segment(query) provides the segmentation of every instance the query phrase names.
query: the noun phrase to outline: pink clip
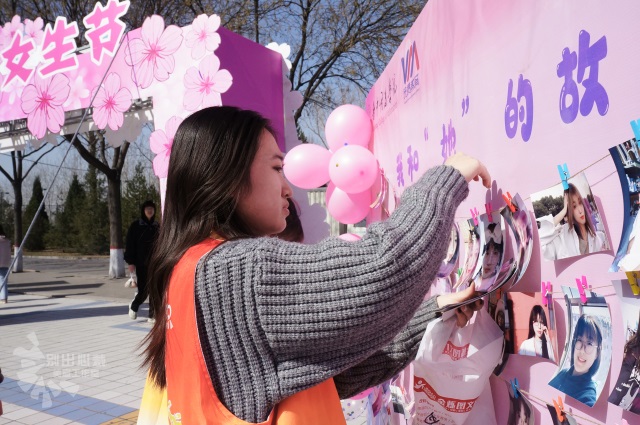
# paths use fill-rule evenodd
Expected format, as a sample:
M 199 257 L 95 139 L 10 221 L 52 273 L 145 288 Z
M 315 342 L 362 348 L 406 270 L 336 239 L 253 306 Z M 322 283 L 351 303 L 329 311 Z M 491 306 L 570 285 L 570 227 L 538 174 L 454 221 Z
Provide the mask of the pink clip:
M 583 277 L 580 279 L 576 278 L 576 282 L 582 304 L 586 304 L 587 302 L 587 298 L 585 292 L 587 288 L 587 281 L 585 276 L 581 276 Z
M 508 191 L 506 194 L 502 194 L 502 196 L 506 203 L 508 208 L 510 209 L 512 213 L 515 212 L 516 212 L 516 207 L 513 203 L 512 201 L 512 197 Z
M 486 203 L 488 204 L 485 204 L 486 213 L 488 217 L 488 221 L 491 223 L 493 223 L 492 214 L 493 210 L 492 209 L 491 203 Z
M 470 210 L 474 224 L 477 226 L 479 224 L 478 219 L 479 214 L 477 208 L 473 207 L 475 208 L 471 209 Z
M 550 282 L 543 282 L 545 281 L 541 282 L 541 286 L 542 302 L 544 306 L 548 306 L 548 295 L 550 295 L 552 291 L 552 288 Z

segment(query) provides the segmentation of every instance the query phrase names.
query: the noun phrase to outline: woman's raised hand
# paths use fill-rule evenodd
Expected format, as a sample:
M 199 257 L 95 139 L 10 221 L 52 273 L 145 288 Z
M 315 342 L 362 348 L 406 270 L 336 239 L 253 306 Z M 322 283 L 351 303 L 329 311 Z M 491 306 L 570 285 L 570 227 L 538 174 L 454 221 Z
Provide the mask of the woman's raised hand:
M 567 213 L 568 209 L 569 197 L 568 192 L 565 192 L 564 197 L 564 205 L 562 210 L 555 216 L 554 217 L 554 225 L 556 226 L 563 220 Z
M 472 180 L 478 181 L 481 179 L 483 184 L 486 188 L 490 188 L 492 180 L 484 164 L 478 160 L 470 156 L 463 153 L 456 153 L 448 158 L 445 162 L 445 164 L 453 167 L 459 171 L 468 183 Z
M 477 296 L 477 293 L 475 289 L 475 285 L 471 285 L 467 288 L 458 292 L 439 295 L 437 298 L 437 306 L 441 309 L 451 304 L 457 304 Z M 483 303 L 482 298 L 472 303 L 456 308 L 455 313 L 457 325 L 461 327 L 465 326 L 472 317 L 475 311 L 482 309 Z

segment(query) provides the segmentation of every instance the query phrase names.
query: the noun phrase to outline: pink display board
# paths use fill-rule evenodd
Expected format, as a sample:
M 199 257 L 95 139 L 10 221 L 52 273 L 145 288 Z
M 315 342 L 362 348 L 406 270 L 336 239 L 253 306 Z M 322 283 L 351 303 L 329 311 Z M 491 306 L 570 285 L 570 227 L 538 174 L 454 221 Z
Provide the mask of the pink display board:
M 27 119 L 27 129 L 0 140 L 2 149 L 19 149 L 29 142 L 37 144 L 55 134 L 73 134 L 78 126 L 65 122 L 65 112 L 87 108 L 96 93 L 91 116 L 82 129 L 105 129 L 108 142 L 116 147 L 140 130 L 141 114 L 126 112 L 138 100 L 153 99 L 152 108 L 146 115 L 144 121 L 154 121 L 155 130 L 172 133 L 174 125 L 166 127 L 171 118 L 180 119 L 201 108 L 222 104 L 257 110 L 271 120 L 281 149 L 285 147 L 283 92 L 283 60 L 280 54 L 222 28 L 218 16 L 198 15 L 191 26 L 181 27 L 166 25 L 162 17 L 155 15 L 146 19 L 141 28 L 125 33 L 125 26 L 120 18 L 128 11 L 129 1 L 109 0 L 105 6 L 97 2 L 93 11 L 84 18 L 89 48 L 77 53 L 74 37 L 78 35 L 77 23 L 58 16 L 55 25 L 44 26 L 41 18 L 23 21 L 17 16 L 2 29 L 0 40 L 0 121 Z M 166 175 L 165 165 L 156 163 L 154 169 L 159 177 Z M 153 152 L 163 154 L 161 147 L 156 147 Z
M 469 218 L 472 207 L 484 212 L 486 203 L 492 203 L 494 210 L 505 205 L 501 193 L 521 194 L 534 220 L 530 195 L 562 182 L 556 165 L 566 163 L 571 176 L 584 169 L 603 220 L 612 250 L 548 263 L 541 258 L 535 225 L 533 258 L 524 277 L 512 290 L 539 293 L 540 281 L 549 281 L 553 286 L 559 345 L 563 344 L 566 332 L 566 307 L 559 287 L 575 285 L 575 278 L 582 276 L 609 302 L 614 333 L 612 363 L 605 387 L 593 409 L 567 397 L 546 384 L 556 369 L 554 363 L 512 355 L 500 378 L 491 378 L 498 423 L 507 423 L 509 399 L 502 380 L 517 377 L 523 389 L 551 404 L 551 399 L 560 396 L 575 414 L 600 423 L 637 423 L 638 417 L 606 402 L 619 371 L 625 336 L 612 279 L 625 279 L 624 273 L 608 273 L 622 233 L 624 200 L 614 163 L 607 149 L 635 137 L 630 122 L 639 118 L 640 79 L 637 74 L 640 64 L 636 39 L 640 38 L 640 2 L 629 0 L 606 2 L 570 0 L 560 2 L 531 0 L 514 2 L 491 0 L 465 2 L 430 0 L 366 98 L 366 108 L 374 123 L 373 149 L 396 197 L 430 167 L 441 163 L 454 152 L 466 152 L 485 162 L 495 182 L 489 191 L 473 183 L 470 195 L 458 210 L 458 221 Z M 552 423 L 545 406 L 534 401 L 539 423 Z M 368 221 L 381 219 L 381 210 L 373 210 Z M 390 196 L 391 209 L 395 197 Z

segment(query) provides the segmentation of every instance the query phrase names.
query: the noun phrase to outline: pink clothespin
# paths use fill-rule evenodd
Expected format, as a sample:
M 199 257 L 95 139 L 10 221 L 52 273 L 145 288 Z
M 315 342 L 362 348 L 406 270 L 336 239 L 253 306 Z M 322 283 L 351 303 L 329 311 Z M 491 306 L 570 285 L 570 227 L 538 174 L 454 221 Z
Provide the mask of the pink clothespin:
M 493 223 L 492 212 L 493 212 L 491 203 L 486 203 L 485 206 L 486 213 L 488 217 L 488 221 L 491 223 Z
M 550 282 L 543 282 L 545 281 L 541 282 L 541 286 L 542 302 L 544 306 L 547 306 L 549 301 L 549 296 L 552 292 L 552 288 Z
M 502 196 L 506 203 L 508 208 L 510 209 L 512 213 L 515 212 L 516 212 L 517 208 L 516 207 L 513 203 L 512 201 L 512 197 L 509 192 L 506 192 L 506 194 L 502 194 Z
M 585 292 L 588 286 L 587 285 L 587 281 L 585 275 L 580 278 L 582 279 L 576 278 L 576 282 L 582 304 L 586 304 L 587 302 L 587 298 Z
M 477 208 L 473 207 L 475 208 L 471 209 L 470 210 L 474 224 L 477 226 L 479 224 L 478 219 L 479 214 Z
M 558 170 L 560 177 L 562 181 L 563 189 L 565 190 L 569 190 L 568 181 L 570 174 L 566 163 L 562 165 L 557 165 Z

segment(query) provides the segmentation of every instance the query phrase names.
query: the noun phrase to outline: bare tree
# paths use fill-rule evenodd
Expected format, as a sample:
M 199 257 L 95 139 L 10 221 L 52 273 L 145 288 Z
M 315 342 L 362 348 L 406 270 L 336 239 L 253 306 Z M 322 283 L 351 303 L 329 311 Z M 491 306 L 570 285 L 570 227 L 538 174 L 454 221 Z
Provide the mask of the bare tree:
M 57 146 L 45 144 L 36 149 L 31 150 L 27 148 L 23 151 L 13 151 L 10 153 L 11 157 L 11 169 L 7 171 L 4 167 L 0 166 L 0 171 L 9 181 L 12 187 L 14 194 L 14 235 L 13 239 L 17 258 L 14 264 L 14 272 L 23 272 L 22 251 L 17 248 L 21 246 L 23 237 L 23 222 L 22 217 L 23 195 L 22 189 L 23 183 L 29 174 L 45 155 L 51 152 Z M 24 161 L 30 162 L 25 172 Z

